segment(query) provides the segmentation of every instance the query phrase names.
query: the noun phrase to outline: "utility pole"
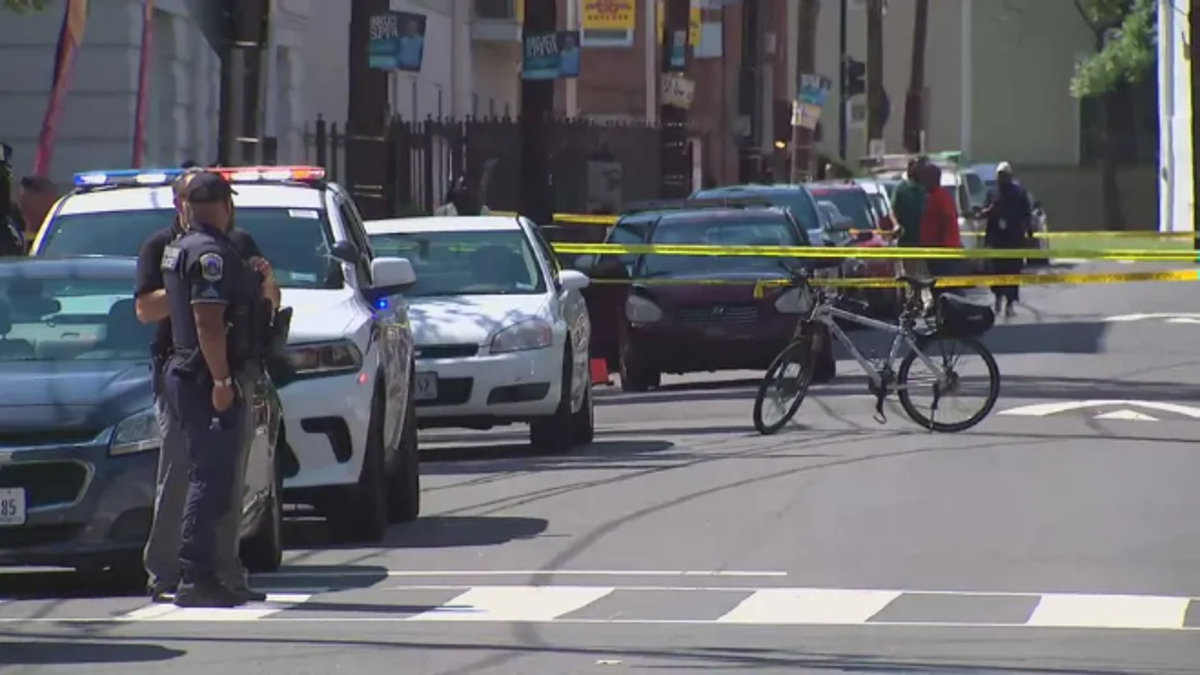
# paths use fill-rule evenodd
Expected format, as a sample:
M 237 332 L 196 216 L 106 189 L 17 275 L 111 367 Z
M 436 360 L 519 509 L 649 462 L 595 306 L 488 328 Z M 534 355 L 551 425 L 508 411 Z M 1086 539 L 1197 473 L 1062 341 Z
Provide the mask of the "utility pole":
M 1188 13 L 1189 35 L 1187 42 L 1188 56 L 1187 60 L 1190 72 L 1191 98 L 1191 153 L 1192 171 L 1191 212 L 1194 231 L 1194 244 L 1198 260 L 1200 260 L 1200 222 L 1197 218 L 1197 202 L 1200 198 L 1200 146 L 1200 126 L 1197 122 L 1197 111 L 1200 111 L 1200 69 L 1197 65 L 1198 50 L 1195 43 L 1200 34 L 1200 0 L 1190 0 Z
M 843 162 L 847 162 L 848 142 L 848 119 L 847 108 L 850 96 L 848 92 L 849 84 L 849 57 L 847 52 L 848 48 L 848 6 L 849 0 L 839 0 L 839 83 L 838 96 L 839 118 L 838 154 Z
M 867 11 L 867 125 L 868 155 L 874 143 L 882 141 L 884 134 L 884 101 L 883 64 L 884 57 L 883 28 L 884 0 L 868 0 Z
M 929 0 L 916 0 L 912 46 L 910 81 L 905 100 L 904 139 L 906 150 L 910 153 L 919 153 L 924 151 L 925 97 L 925 71 L 929 10 Z
M 382 141 L 386 136 L 391 91 L 388 71 L 369 68 L 370 25 L 372 16 L 385 15 L 391 10 L 388 0 L 351 0 L 348 48 L 348 88 L 346 124 L 342 134 L 344 153 L 344 176 L 331 177 L 345 185 L 365 218 L 385 218 L 391 216 L 386 203 L 385 186 L 388 171 L 386 146 Z M 339 148 L 330 148 L 335 153 Z
M 685 199 L 690 193 L 690 182 L 691 168 L 687 160 L 688 132 L 688 102 L 661 95 L 659 112 L 661 149 L 660 154 L 660 168 L 662 176 L 661 195 L 663 199 Z M 666 0 L 664 7 L 665 14 L 663 24 L 661 68 L 659 76 L 660 95 L 673 78 L 685 81 L 690 59 L 689 26 L 690 0 Z
M 537 224 L 552 224 L 555 202 L 549 162 L 549 128 L 553 120 L 555 80 L 529 80 L 522 78 L 520 86 L 520 107 L 519 118 L 521 141 L 519 212 Z M 529 40 L 531 36 L 557 31 L 557 0 L 525 0 L 523 27 L 523 40 Z
M 796 112 L 800 91 L 800 84 L 806 74 L 815 74 L 816 46 L 815 42 L 817 21 L 821 4 L 820 0 L 800 0 L 798 21 L 797 40 L 794 57 L 796 63 L 797 91 L 796 101 L 793 101 L 793 114 L 790 145 L 791 183 L 796 184 L 803 182 L 812 176 L 813 168 L 813 157 L 814 131 L 801 126 Z
M 220 112 L 218 120 L 218 163 L 225 165 L 249 165 L 262 163 L 264 95 L 268 70 L 266 63 L 270 31 L 270 0 L 223 0 L 221 18 L 222 48 L 220 52 Z

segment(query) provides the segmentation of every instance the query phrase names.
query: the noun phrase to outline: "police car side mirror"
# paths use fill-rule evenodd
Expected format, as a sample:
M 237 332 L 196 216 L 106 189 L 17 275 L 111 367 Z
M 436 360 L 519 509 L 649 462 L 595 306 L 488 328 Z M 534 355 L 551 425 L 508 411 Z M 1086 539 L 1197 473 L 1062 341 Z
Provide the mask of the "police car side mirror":
M 335 259 L 347 264 L 354 265 L 358 263 L 361 257 L 361 253 L 353 242 L 344 240 L 334 243 L 330 249 L 330 256 Z
M 373 284 L 370 289 L 366 289 L 366 293 L 373 302 L 385 297 L 402 293 L 412 287 L 416 280 L 415 271 L 410 261 L 404 258 L 394 257 L 380 257 L 374 259 L 371 264 L 371 269 Z

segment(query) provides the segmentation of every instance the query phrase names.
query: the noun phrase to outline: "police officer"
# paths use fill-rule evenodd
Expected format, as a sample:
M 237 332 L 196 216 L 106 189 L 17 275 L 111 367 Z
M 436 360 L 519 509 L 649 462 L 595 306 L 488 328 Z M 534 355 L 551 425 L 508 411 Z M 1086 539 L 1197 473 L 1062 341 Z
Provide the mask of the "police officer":
M 182 578 L 173 602 L 180 607 L 231 607 L 246 603 L 246 597 L 222 582 L 217 570 L 218 522 L 230 512 L 234 493 L 241 489 L 235 484 L 245 432 L 247 402 L 233 379 L 254 359 L 254 315 L 261 296 L 261 278 L 239 254 L 228 234 L 232 224 L 232 188 L 219 174 L 202 172 L 193 174 L 181 191 L 190 216 L 187 232 L 166 247 L 161 260 L 174 345 L 163 378 L 167 407 L 179 420 L 190 469 L 179 556 Z
M 138 254 L 136 301 L 137 317 L 144 323 L 158 323 L 153 348 L 155 408 L 162 437 L 157 475 L 157 486 L 153 523 L 144 554 L 145 567 L 149 577 L 149 593 L 154 602 L 169 602 L 179 583 L 179 554 L 184 507 L 187 496 L 189 466 L 178 419 L 171 411 L 163 393 L 162 378 L 173 341 L 161 262 L 165 248 L 184 233 L 187 220 L 184 198 L 186 185 L 200 169 L 192 167 L 173 183 L 176 217 L 171 225 L 155 233 L 142 244 Z M 247 601 L 263 601 L 266 595 L 250 588 L 238 555 L 241 531 L 241 489 L 235 488 L 231 495 L 231 508 L 218 525 L 217 566 L 219 574 L 226 586 L 236 591 Z M 241 256 L 259 271 L 263 279 L 263 294 L 277 308 L 279 303 L 279 290 L 272 277 L 271 270 L 253 239 L 244 231 L 232 230 L 227 234 Z M 245 466 L 254 434 L 253 423 L 248 421 L 240 448 L 241 455 L 235 478 L 235 487 L 244 481 Z M 257 374 L 249 371 L 241 383 L 246 400 L 253 400 L 253 387 Z M 248 407 L 246 412 L 249 417 L 254 412 Z

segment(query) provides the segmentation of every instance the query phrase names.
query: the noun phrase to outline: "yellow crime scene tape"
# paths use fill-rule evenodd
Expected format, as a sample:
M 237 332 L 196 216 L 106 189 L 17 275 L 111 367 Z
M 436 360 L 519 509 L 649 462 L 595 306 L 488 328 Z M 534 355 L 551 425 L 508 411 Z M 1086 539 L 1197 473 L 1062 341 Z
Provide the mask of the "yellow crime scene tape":
M 1174 262 L 1197 262 L 1197 252 L 1189 250 L 1105 250 L 983 249 L 868 247 L 859 248 L 841 247 L 730 246 L 708 245 L 649 245 L 601 244 L 557 242 L 551 245 L 557 253 L 577 255 L 637 255 L 648 254 L 705 257 L 767 257 L 790 258 L 849 258 L 865 260 L 991 259 L 995 260 L 1067 258 L 1106 261 Z
M 1111 284 L 1141 282 L 1195 282 L 1200 280 L 1200 270 L 1178 270 L 1113 273 L 1051 273 L 1008 275 L 976 275 L 937 277 L 937 288 L 969 288 L 987 286 L 1003 286 Z M 754 297 L 761 298 L 768 287 L 777 286 L 790 286 L 794 282 L 784 279 L 751 281 L 675 279 L 611 279 L 595 278 L 590 282 L 594 285 L 637 285 L 644 286 L 661 285 L 754 286 Z M 908 285 L 893 278 L 875 277 L 877 278 L 813 279 L 809 283 L 816 287 L 846 289 L 903 288 Z
M 1193 239 L 1196 233 L 1190 232 L 1128 231 L 1066 231 L 1062 232 L 1040 232 L 1032 234 L 1036 238 L 1152 238 L 1175 239 Z M 555 213 L 552 218 L 556 224 L 573 224 L 612 227 L 622 216 L 614 215 Z M 887 230 L 850 230 L 851 234 L 869 232 L 886 237 L 895 233 Z M 963 237 L 983 237 L 983 232 L 962 232 Z M 517 212 L 497 211 L 491 214 L 501 216 L 517 216 Z

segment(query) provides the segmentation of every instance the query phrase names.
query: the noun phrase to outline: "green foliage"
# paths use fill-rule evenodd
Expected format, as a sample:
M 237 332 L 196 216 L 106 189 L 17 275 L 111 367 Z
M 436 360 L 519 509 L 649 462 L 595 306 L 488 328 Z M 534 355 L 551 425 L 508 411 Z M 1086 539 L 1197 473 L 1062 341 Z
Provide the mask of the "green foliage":
M 1074 0 L 1076 8 L 1095 36 L 1098 44 L 1102 42 L 1104 47 L 1078 64 L 1070 86 L 1071 94 L 1077 98 L 1093 98 L 1102 96 L 1112 91 L 1122 84 L 1137 82 L 1151 70 L 1156 58 L 1157 8 L 1155 0 Z
M 49 3 L 48 0 L 3 0 L 3 4 L 0 7 L 5 10 L 19 14 L 28 14 L 34 12 L 43 11 Z

